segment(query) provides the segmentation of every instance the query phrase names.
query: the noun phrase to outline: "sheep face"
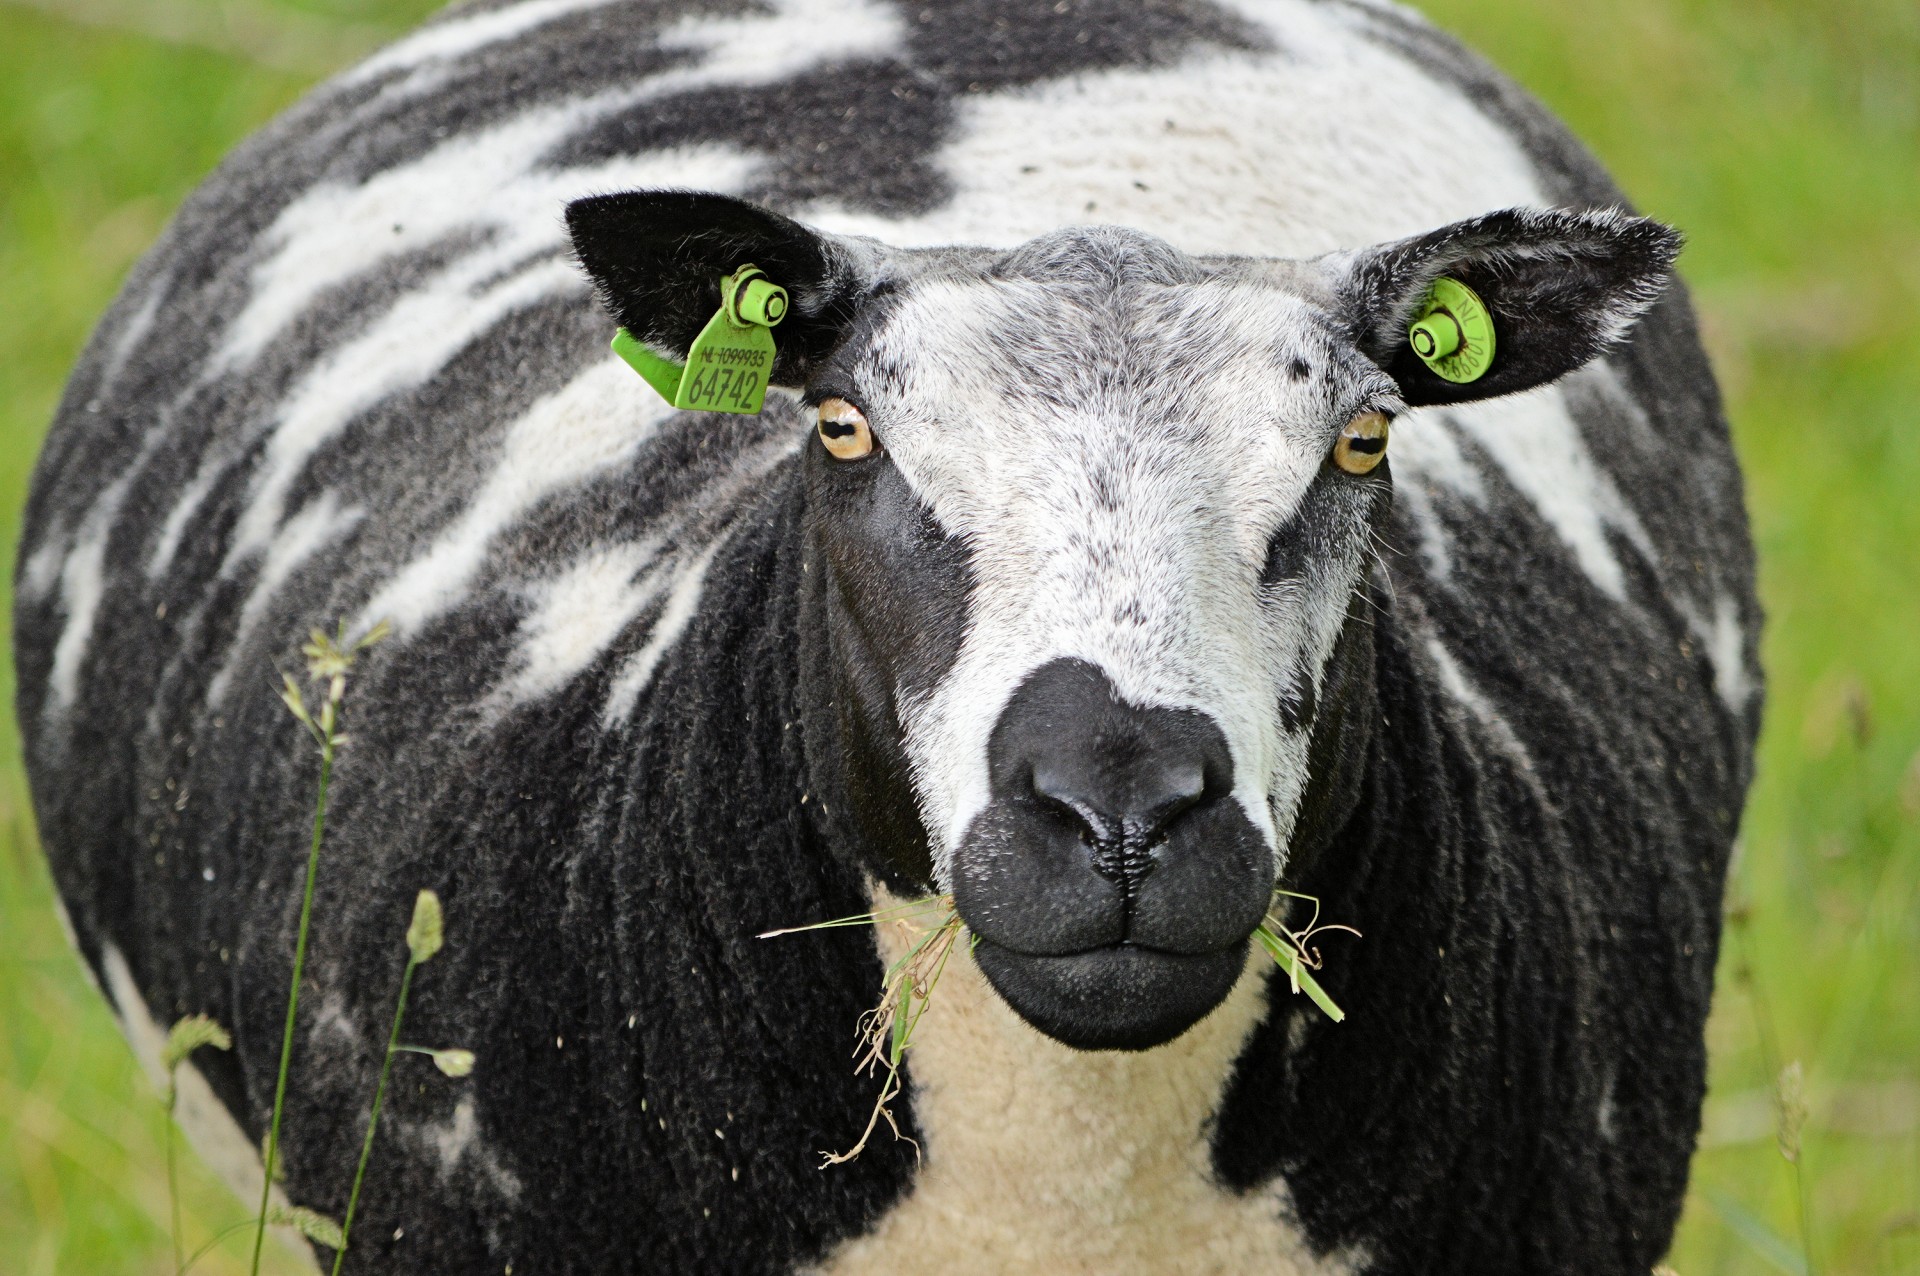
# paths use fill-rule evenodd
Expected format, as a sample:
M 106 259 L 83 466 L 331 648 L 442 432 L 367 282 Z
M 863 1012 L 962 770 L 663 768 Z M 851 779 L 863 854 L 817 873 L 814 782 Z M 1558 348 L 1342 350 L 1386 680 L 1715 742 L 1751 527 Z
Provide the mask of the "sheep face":
M 1326 849 L 1357 804 L 1373 702 L 1367 596 L 1374 544 L 1392 495 L 1385 423 L 1409 405 L 1508 392 L 1560 375 L 1604 347 L 1652 297 L 1674 247 L 1669 233 L 1633 218 L 1501 213 L 1395 245 L 1308 262 L 1190 258 L 1151 236 L 1111 227 L 1057 231 L 1011 251 L 902 252 L 822 235 L 717 196 L 637 195 L 577 203 L 569 214 L 583 260 L 624 325 L 666 353 L 679 353 L 712 310 L 710 278 L 753 260 L 795 295 L 772 380 L 799 388 L 815 434 L 805 445 L 800 654 L 808 758 L 834 845 L 898 887 L 951 890 L 984 972 L 1013 1009 L 1042 1031 L 1081 1048 L 1152 1048 L 1187 1030 L 1227 995 L 1288 863 Z M 1485 291 L 1507 345 L 1477 390 L 1435 375 L 1407 349 L 1406 318 L 1440 274 L 1465 277 Z

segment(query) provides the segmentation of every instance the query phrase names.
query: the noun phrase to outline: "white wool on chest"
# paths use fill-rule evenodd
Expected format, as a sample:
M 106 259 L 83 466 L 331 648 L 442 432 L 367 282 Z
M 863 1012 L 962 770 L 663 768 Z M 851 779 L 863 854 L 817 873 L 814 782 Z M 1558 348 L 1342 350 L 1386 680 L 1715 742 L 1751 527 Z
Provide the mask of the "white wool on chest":
M 995 995 L 970 957 L 963 934 L 917 1028 L 909 1059 L 909 1091 L 923 1156 L 911 1192 L 866 1235 L 846 1244 L 813 1272 L 820 1276 L 893 1276 L 904 1271 L 1063 1276 L 1197 1276 L 1258 1271 L 1267 1276 L 1337 1276 L 1354 1270 L 1346 1256 L 1316 1260 L 1298 1228 L 1282 1181 L 1243 1195 L 1218 1183 L 1209 1149 L 1212 1122 L 1242 1046 L 1268 1008 L 1270 964 L 1256 952 L 1227 1000 L 1194 1028 L 1166 1046 L 1142 1052 L 1075 1051 L 1034 1031 Z M 895 922 L 877 932 L 881 960 L 891 966 L 920 933 Z M 899 904 L 882 889 L 875 892 L 875 909 Z

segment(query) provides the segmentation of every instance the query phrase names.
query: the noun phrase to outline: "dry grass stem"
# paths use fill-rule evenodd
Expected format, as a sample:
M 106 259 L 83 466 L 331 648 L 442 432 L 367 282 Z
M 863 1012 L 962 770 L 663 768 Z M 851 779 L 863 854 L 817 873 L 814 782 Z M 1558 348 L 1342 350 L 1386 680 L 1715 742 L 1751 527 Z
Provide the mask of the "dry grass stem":
M 907 952 L 887 969 L 876 1006 L 862 1015 L 856 1027 L 855 1070 L 872 1076 L 884 1068 L 885 1075 L 866 1126 L 856 1143 L 844 1153 L 822 1153 L 822 1168 L 845 1163 L 861 1155 L 884 1119 L 896 1138 L 920 1146 L 901 1131 L 890 1104 L 902 1091 L 901 1066 L 963 926 L 950 895 L 934 897 L 871 913 L 761 933 L 761 939 L 816 930 L 860 926 L 895 925 L 914 938 Z M 923 924 L 928 917 L 940 918 L 930 929 Z

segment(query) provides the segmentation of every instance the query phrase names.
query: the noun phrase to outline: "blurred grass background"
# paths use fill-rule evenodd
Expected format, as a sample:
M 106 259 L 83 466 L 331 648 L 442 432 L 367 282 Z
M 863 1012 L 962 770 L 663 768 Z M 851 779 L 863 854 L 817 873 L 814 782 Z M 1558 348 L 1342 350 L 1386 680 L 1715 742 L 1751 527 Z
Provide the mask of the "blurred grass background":
M 1712 1026 L 1712 1089 L 1684 1221 L 1670 1261 L 1679 1274 L 1805 1272 L 1920 1273 L 1920 498 L 1920 4 L 1913 0 L 1425 0 L 1424 9 L 1542 96 L 1601 154 L 1642 207 L 1690 233 L 1684 263 L 1727 391 L 1759 545 L 1770 694 L 1759 772 L 1730 889 L 1730 927 Z M 69 366 L 126 271 L 191 187 L 239 140 L 322 75 L 425 17 L 437 0 L 0 0 L 0 547 L 11 564 L 31 463 Z M 161 1110 L 56 927 L 9 715 L 0 715 L 0 1274 L 159 1273 L 169 1269 Z M 1778 1149 L 1774 1078 L 1794 1060 L 1804 1067 L 1809 1114 L 1797 1177 Z M 185 1193 L 190 1241 L 246 1213 L 205 1170 L 188 1165 Z M 238 1245 L 197 1270 L 241 1272 Z

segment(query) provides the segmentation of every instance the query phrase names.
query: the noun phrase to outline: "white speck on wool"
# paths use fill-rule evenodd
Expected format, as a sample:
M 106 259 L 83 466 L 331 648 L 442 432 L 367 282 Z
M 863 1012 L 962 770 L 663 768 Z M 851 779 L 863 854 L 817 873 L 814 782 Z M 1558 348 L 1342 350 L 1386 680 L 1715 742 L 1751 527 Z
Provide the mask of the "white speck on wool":
M 256 578 L 238 615 L 227 659 L 208 684 L 207 703 L 216 705 L 224 696 L 234 672 L 234 661 L 270 605 L 274 595 L 301 565 L 343 536 L 363 519 L 365 511 L 357 506 L 341 507 L 336 492 L 326 491 L 305 506 L 276 531 L 267 545 Z
M 431 545 L 392 576 L 363 608 L 357 628 L 366 629 L 385 618 L 402 637 L 456 605 L 485 561 L 486 551 L 497 535 L 546 498 L 625 461 L 650 440 L 675 411 L 617 359 L 608 358 L 586 369 L 561 389 L 538 400 L 507 428 L 494 468 L 461 514 L 435 537 Z

